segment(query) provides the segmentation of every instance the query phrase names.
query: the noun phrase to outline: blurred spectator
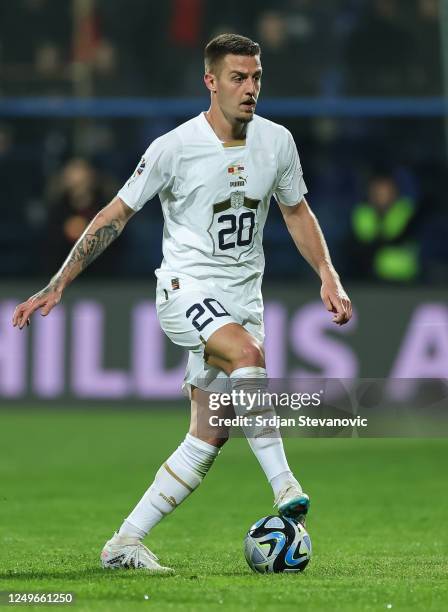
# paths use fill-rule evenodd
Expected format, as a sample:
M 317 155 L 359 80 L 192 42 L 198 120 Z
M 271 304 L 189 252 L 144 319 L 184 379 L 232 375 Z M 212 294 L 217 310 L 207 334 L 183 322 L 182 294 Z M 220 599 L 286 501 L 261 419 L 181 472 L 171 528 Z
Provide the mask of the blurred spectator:
M 50 96 L 55 95 L 71 95 L 73 92 L 72 81 L 72 77 L 69 64 L 63 56 L 62 49 L 50 41 L 45 41 L 36 47 L 34 54 L 33 75 L 27 80 L 30 81 L 31 88 L 33 95 L 46 95 Z M 31 93 L 28 89 L 27 94 Z
M 102 35 L 108 40 L 112 40 L 119 58 L 121 74 L 124 78 L 131 79 L 133 86 L 127 95 L 161 96 L 161 95 L 180 94 L 178 84 L 179 78 L 178 73 L 182 68 L 175 64 L 174 60 L 177 56 L 172 46 L 169 31 L 173 8 L 173 0 L 158 3 L 145 0 L 98 0 L 96 4 L 99 13 Z
M 317 2 L 313 0 L 289 0 L 289 6 L 285 13 L 288 34 L 296 53 L 295 62 L 296 69 L 294 77 L 298 82 L 299 90 L 299 95 L 317 95 L 322 92 L 331 93 L 337 86 L 338 76 L 329 73 L 333 62 L 339 54 L 337 47 L 341 45 L 335 34 L 336 16 L 340 11 L 333 5 L 328 7 L 328 0 Z
M 30 258 L 30 254 L 35 248 L 35 243 L 42 219 L 39 214 L 38 194 L 42 191 L 41 176 L 39 165 L 29 150 L 17 144 L 14 131 L 8 124 L 0 124 L 0 182 L 1 186 L 0 205 L 0 277 L 15 277 L 19 274 L 25 275 L 32 275 L 37 271 L 38 257 Z
M 75 158 L 68 161 L 62 170 L 50 183 L 48 198 L 49 203 L 47 253 L 49 269 L 53 269 L 56 262 L 62 262 L 94 216 L 116 193 L 116 183 L 106 176 L 100 176 L 90 163 L 83 159 Z M 112 249 L 93 267 L 93 273 L 103 275 L 113 272 L 114 262 L 118 253 L 117 249 Z
M 203 45 L 215 35 L 228 31 L 249 36 L 258 42 L 256 25 L 261 14 L 267 11 L 274 11 L 283 12 L 288 3 L 288 0 L 261 0 L 241 2 L 240 0 L 228 0 L 225 2 L 216 2 L 216 0 L 205 0 L 204 29 L 202 43 Z M 221 26 L 226 24 L 234 26 L 229 29 L 221 29 Z
M 92 63 L 92 76 L 94 84 L 94 91 L 96 95 L 103 96 L 115 96 L 120 95 L 124 92 L 121 87 L 122 83 L 127 81 L 126 77 L 120 73 L 116 49 L 112 42 L 106 39 L 102 39 L 96 48 Z
M 59 49 L 54 44 L 47 42 L 36 49 L 35 56 L 35 66 L 38 78 L 56 77 L 61 70 L 62 57 L 61 58 Z
M 349 250 L 353 275 L 362 280 L 409 282 L 415 281 L 419 274 L 419 256 L 416 232 L 417 208 L 414 200 L 400 193 L 396 180 L 389 174 L 376 174 L 370 181 L 368 187 L 368 199 L 356 205 L 352 213 L 352 244 Z
M 310 52 L 307 36 L 298 41 L 292 40 L 288 33 L 286 17 L 279 12 L 270 10 L 261 14 L 258 21 L 257 39 L 261 46 L 262 54 L 261 58 L 264 74 L 262 81 L 262 94 L 268 96 L 276 96 L 315 95 L 318 90 L 317 81 L 318 75 L 314 69 L 313 57 Z
M 257 39 L 261 46 L 261 62 L 263 66 L 264 78 L 262 82 L 262 94 L 268 96 L 314 96 L 319 93 L 321 76 L 323 71 L 322 54 L 320 47 L 318 10 L 305 0 L 301 0 L 300 7 L 293 13 L 284 13 L 274 10 L 265 11 L 260 14 L 257 24 Z
M 71 16 L 71 3 L 54 0 L 0 0 L 0 72 L 3 92 L 9 95 L 52 94 L 67 94 L 71 92 L 71 81 L 69 67 L 72 27 Z
M 20 174 L 14 164 L 18 161 L 15 157 L 14 152 L 14 137 L 11 128 L 5 124 L 0 124 L 0 180 L 2 188 L 0 203 L 1 225 L 2 229 L 0 237 L 7 240 L 9 232 L 4 231 L 5 226 L 10 228 L 17 224 L 17 230 L 22 220 L 22 208 L 20 184 L 18 181 Z
M 412 67 L 416 60 L 416 42 L 410 32 L 400 23 L 398 5 L 397 0 L 375 0 L 367 5 L 371 7 L 349 37 L 347 43 L 346 60 L 348 75 L 348 93 L 357 96 L 379 96 L 383 95 L 398 96 L 409 94 L 412 89 Z
M 76 95 L 86 97 L 95 96 L 121 96 L 132 90 L 134 84 L 130 78 L 131 73 L 121 61 L 121 56 L 118 51 L 116 43 L 111 40 L 107 22 L 103 24 L 103 16 L 100 12 L 98 2 L 84 5 L 80 4 L 78 8 L 74 22 L 72 68 L 74 90 Z M 129 39 L 128 44 L 132 47 L 133 41 Z

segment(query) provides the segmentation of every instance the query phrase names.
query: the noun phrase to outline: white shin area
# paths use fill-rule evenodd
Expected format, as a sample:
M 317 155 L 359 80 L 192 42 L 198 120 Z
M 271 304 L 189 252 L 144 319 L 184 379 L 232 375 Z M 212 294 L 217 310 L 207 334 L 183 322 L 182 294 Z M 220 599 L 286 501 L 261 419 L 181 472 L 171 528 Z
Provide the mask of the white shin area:
M 289 482 L 293 482 L 300 486 L 291 471 L 287 461 L 281 436 L 279 429 L 274 427 L 267 428 L 263 425 L 252 425 L 248 427 L 242 427 L 248 441 L 249 445 L 260 464 L 268 480 L 273 488 L 274 496 L 278 495 L 279 491 Z M 267 373 L 265 368 L 255 366 L 239 368 L 233 371 L 230 375 L 233 390 L 242 391 L 246 394 L 256 394 L 267 390 Z M 269 401 L 263 401 L 250 410 L 242 403 L 234 406 L 237 416 L 247 416 L 253 414 L 262 414 L 266 417 L 275 416 L 275 411 Z
M 136 506 L 120 527 L 119 535 L 134 537 L 141 539 L 165 516 L 170 513 L 186 499 L 200 484 L 213 463 L 219 452 L 219 448 L 211 445 L 187 433 L 185 439 L 174 452 L 162 465 L 157 472 L 153 482 Z

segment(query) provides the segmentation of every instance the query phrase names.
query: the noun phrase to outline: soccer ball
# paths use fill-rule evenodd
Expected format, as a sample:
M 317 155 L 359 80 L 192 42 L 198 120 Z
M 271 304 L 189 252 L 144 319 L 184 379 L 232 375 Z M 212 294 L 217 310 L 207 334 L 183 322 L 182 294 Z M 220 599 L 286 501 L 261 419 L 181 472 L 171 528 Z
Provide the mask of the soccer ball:
M 260 573 L 297 572 L 303 571 L 311 559 L 311 540 L 305 528 L 300 524 L 289 518 L 271 515 L 258 520 L 249 530 L 244 540 L 244 551 L 247 562 L 252 570 Z

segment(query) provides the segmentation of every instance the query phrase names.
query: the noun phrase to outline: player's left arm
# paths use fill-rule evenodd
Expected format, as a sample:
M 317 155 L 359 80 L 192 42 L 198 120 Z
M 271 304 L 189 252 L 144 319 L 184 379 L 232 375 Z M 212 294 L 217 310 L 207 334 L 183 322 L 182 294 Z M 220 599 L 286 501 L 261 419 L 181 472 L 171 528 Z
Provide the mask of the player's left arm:
M 341 326 L 348 322 L 352 316 L 352 307 L 351 302 L 341 283 L 340 279 L 332 263 L 329 251 L 324 236 L 317 219 L 304 197 L 301 202 L 293 206 L 279 205 L 282 214 L 289 232 L 301 254 L 321 278 L 321 298 L 328 311 L 335 313 L 332 321 Z

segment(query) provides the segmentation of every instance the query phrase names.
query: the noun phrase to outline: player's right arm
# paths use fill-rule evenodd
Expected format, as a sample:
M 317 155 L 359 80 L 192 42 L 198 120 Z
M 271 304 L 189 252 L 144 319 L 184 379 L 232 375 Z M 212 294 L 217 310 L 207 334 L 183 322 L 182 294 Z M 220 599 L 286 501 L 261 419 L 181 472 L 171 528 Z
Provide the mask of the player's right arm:
M 30 317 L 37 309 L 41 308 L 41 315 L 46 316 L 60 302 L 64 289 L 115 240 L 121 233 L 127 222 L 135 212 L 117 196 L 110 203 L 97 213 L 76 243 L 61 267 L 46 286 L 41 290 L 16 307 L 13 317 L 13 325 L 22 329 L 25 324 L 29 324 Z

